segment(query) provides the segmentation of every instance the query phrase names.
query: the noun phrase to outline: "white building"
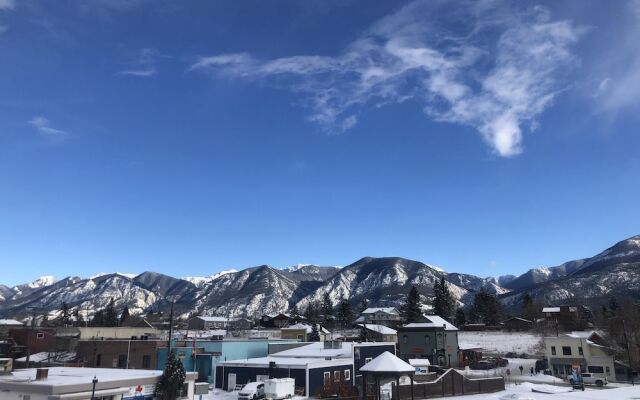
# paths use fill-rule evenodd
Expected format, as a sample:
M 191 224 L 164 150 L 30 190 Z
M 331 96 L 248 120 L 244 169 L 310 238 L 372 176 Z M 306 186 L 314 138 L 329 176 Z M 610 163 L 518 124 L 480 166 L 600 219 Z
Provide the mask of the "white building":
M 2 400 L 91 400 L 94 376 L 97 380 L 95 387 L 95 399 L 106 400 L 134 399 L 139 400 L 152 399 L 155 386 L 163 372 L 152 370 L 89 368 L 59 367 L 44 369 L 24 369 L 14 371 L 10 374 L 0 376 L 0 391 Z M 193 399 L 195 382 L 198 373 L 188 372 L 184 390 L 185 396 L 181 399 Z
M 549 361 L 549 367 L 555 376 L 564 378 L 575 369 L 579 367 L 582 372 L 587 372 L 606 378 L 611 381 L 626 380 L 626 377 L 616 377 L 616 362 L 614 356 L 614 351 L 604 339 L 596 331 L 589 331 L 585 332 L 573 332 L 555 337 L 548 337 L 544 338 L 547 358 Z

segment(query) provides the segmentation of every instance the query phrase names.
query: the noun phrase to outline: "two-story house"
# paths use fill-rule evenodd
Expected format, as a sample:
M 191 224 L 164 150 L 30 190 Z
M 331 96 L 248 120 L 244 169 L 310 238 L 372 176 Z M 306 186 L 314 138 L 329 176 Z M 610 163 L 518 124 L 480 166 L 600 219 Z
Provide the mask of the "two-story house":
M 213 316 L 198 316 L 191 318 L 188 322 L 188 330 L 215 330 L 226 329 L 229 323 L 229 319 L 225 317 Z
M 564 378 L 571 373 L 573 369 L 580 369 L 580 371 L 599 375 L 613 381 L 626 380 L 626 376 L 616 376 L 616 362 L 614 356 L 614 351 L 604 339 L 597 332 L 593 331 L 581 332 L 573 332 L 553 337 L 548 337 L 544 338 L 546 352 L 546 356 L 549 361 L 550 368 L 555 376 Z
M 396 330 L 383 325 L 375 324 L 358 324 L 358 328 L 359 327 L 366 330 L 368 341 L 379 342 L 397 342 L 397 332 Z
M 411 323 L 398 328 L 397 333 L 398 339 L 399 357 L 407 361 L 411 359 L 427 358 L 432 365 L 437 365 L 449 367 L 457 367 L 459 362 L 458 328 L 448 322 L 439 316 L 433 315 L 426 315 L 421 318 L 426 322 Z
M 393 327 L 399 325 L 402 319 L 399 312 L 396 308 L 392 307 L 382 307 L 380 308 L 368 308 L 363 311 L 360 317 L 354 322 L 362 324 L 376 324 Z

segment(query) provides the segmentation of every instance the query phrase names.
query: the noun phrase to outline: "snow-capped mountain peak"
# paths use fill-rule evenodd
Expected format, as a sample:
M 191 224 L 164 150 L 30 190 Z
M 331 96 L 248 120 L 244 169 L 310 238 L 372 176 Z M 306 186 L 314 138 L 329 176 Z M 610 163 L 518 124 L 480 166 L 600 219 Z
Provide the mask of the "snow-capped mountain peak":
M 56 280 L 54 276 L 42 276 L 28 284 L 27 285 L 28 287 L 33 289 L 40 288 L 42 287 L 51 285 L 56 282 Z

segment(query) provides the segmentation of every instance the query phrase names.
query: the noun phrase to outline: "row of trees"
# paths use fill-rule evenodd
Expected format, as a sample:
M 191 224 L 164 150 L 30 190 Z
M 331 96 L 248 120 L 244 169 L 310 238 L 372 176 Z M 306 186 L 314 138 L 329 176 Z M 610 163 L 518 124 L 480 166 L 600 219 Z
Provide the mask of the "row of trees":
M 72 312 L 70 306 L 65 302 L 62 303 L 60 314 L 54 320 L 49 320 L 48 315 L 43 315 L 41 325 L 47 327 L 69 327 L 74 326 L 81 327 L 86 326 L 113 327 L 122 326 L 125 322 L 131 318 L 128 307 L 124 307 L 119 315 L 115 306 L 114 299 L 111 299 L 108 305 L 103 309 L 98 310 L 90 321 L 85 321 L 79 307 Z

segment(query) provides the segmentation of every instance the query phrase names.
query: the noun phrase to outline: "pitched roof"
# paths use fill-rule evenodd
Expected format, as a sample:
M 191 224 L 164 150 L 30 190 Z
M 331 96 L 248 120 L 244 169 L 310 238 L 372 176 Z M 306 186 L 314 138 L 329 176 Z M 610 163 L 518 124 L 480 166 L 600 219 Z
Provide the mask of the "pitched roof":
M 416 368 L 409 364 L 387 351 L 386 351 L 359 369 L 360 371 L 369 372 L 386 373 L 384 372 L 393 373 L 414 373 Z
M 397 331 L 391 328 L 387 327 L 383 325 L 375 324 L 358 324 L 358 326 L 364 327 L 369 330 L 385 335 L 390 335 L 397 334 Z
M 458 328 L 453 325 L 441 317 L 436 315 L 424 315 L 423 318 L 429 322 L 413 323 L 404 325 L 404 327 L 411 328 L 422 328 L 443 327 L 447 331 L 458 331 Z
M 14 319 L 0 319 L 0 325 L 20 325 L 24 325 L 23 323 Z
M 368 308 L 363 311 L 362 314 L 369 314 L 377 312 L 384 312 L 390 314 L 399 314 L 398 310 L 396 308 L 392 307 L 381 307 L 377 308 Z
M 198 316 L 194 318 L 198 318 L 204 320 L 202 321 L 209 322 L 228 322 L 228 318 L 224 317 L 210 316 Z

